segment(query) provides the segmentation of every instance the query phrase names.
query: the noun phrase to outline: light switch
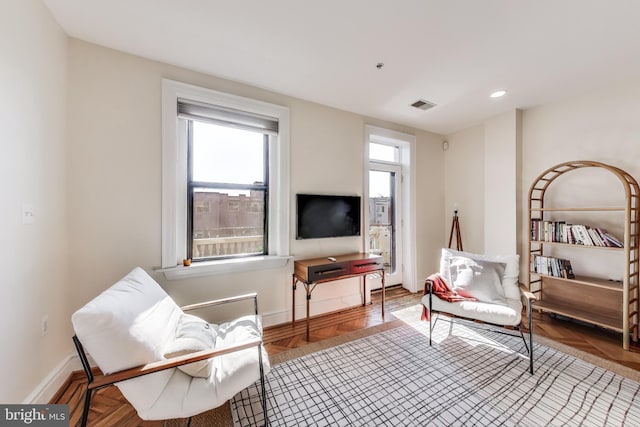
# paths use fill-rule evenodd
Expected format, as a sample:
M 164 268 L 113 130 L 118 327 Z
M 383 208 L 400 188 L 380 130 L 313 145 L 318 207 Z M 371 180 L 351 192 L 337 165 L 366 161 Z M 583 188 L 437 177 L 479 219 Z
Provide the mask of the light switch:
M 22 206 L 22 224 L 32 224 L 34 221 L 34 210 L 32 205 L 26 205 L 26 204 Z

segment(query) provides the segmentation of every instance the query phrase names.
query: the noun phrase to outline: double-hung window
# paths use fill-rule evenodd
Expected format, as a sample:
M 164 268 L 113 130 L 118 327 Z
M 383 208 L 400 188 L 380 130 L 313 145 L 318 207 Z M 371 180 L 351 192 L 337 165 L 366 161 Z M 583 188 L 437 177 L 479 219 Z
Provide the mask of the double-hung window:
M 191 270 L 218 272 L 239 271 L 271 267 L 274 259 L 288 256 L 289 203 L 288 178 L 288 109 L 279 106 L 171 81 L 163 80 L 163 243 L 162 260 L 163 268 L 170 269 L 180 264 L 183 258 L 189 258 L 193 261 Z
M 268 228 L 269 168 L 269 139 L 278 134 L 278 121 L 272 118 L 224 108 L 219 106 L 198 104 L 188 100 L 178 99 L 178 118 L 185 121 L 188 145 L 187 212 L 187 258 L 196 261 L 268 254 L 267 232 Z

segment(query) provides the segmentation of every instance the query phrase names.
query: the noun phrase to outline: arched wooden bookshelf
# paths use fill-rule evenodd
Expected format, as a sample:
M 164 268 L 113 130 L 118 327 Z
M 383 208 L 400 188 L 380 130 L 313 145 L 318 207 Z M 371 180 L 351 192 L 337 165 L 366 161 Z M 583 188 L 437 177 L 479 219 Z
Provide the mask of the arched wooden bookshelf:
M 639 314 L 639 227 L 640 191 L 637 181 L 630 175 L 617 167 L 594 161 L 573 161 L 559 164 L 546 170 L 536 178 L 529 190 L 528 207 L 528 225 L 532 227 L 532 231 L 528 233 L 529 265 L 527 269 L 526 282 L 529 290 L 537 294 L 538 300 L 534 305 L 534 309 L 557 314 L 623 333 L 623 349 L 629 349 L 630 340 L 638 342 Z M 616 176 L 624 188 L 625 199 L 620 206 L 558 207 L 545 205 L 545 194 L 552 183 L 562 175 L 583 168 L 601 168 Z M 582 215 L 592 212 L 614 212 L 615 210 L 624 214 L 624 228 L 623 247 L 593 246 L 542 239 L 533 230 L 534 226 L 557 219 L 560 214 L 568 221 L 572 220 L 571 215 Z M 574 278 L 560 277 L 543 273 L 534 266 L 534 259 L 538 261 L 551 252 L 555 245 L 570 249 L 573 257 L 578 258 L 583 250 L 596 250 L 617 251 L 624 255 L 619 267 L 622 274 L 622 280 L 618 282 L 602 278 L 582 276 L 577 273 Z M 602 266 L 604 272 L 606 266 Z

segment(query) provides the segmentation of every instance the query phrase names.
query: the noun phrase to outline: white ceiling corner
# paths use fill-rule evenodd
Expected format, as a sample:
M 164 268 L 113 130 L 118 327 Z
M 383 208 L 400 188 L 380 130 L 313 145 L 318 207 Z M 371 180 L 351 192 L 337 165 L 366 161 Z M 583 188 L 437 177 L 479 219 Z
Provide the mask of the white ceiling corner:
M 578 0 L 539 0 L 535 1 L 477 0 L 326 0 L 319 2 L 295 0 L 43 0 L 64 30 L 72 37 L 151 59 L 168 63 L 353 112 L 443 134 L 447 134 L 480 123 L 488 118 L 518 108 L 524 109 L 552 102 L 612 83 L 640 76 L 640 2 L 633 0 L 590 1 Z M 409 106 L 419 98 L 438 104 L 425 112 Z M 507 97 L 490 99 L 489 94 L 498 89 L 508 89 Z M 380 70 L 376 66 L 378 61 L 386 64 Z

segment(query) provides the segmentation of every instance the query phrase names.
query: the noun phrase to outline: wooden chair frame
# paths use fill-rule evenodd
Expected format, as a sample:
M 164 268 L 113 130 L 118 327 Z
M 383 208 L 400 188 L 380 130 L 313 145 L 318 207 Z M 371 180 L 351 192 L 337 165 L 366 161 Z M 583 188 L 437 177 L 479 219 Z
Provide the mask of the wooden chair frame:
M 261 338 L 253 339 L 231 346 L 226 346 L 210 350 L 205 350 L 139 366 L 106 375 L 94 373 L 91 368 L 87 356 L 79 339 L 74 335 L 73 340 L 88 381 L 81 422 L 82 427 L 86 427 L 93 392 L 99 389 L 110 386 L 116 383 L 187 364 L 200 361 L 250 348 L 257 347 L 258 352 L 263 411 L 265 420 L 265 426 L 268 425 L 266 394 L 262 350 L 263 342 Z M 187 311 L 253 299 L 255 316 L 258 317 L 257 293 L 248 294 L 198 303 L 181 307 L 182 311 Z M 191 416 L 186 425 L 190 426 Z

